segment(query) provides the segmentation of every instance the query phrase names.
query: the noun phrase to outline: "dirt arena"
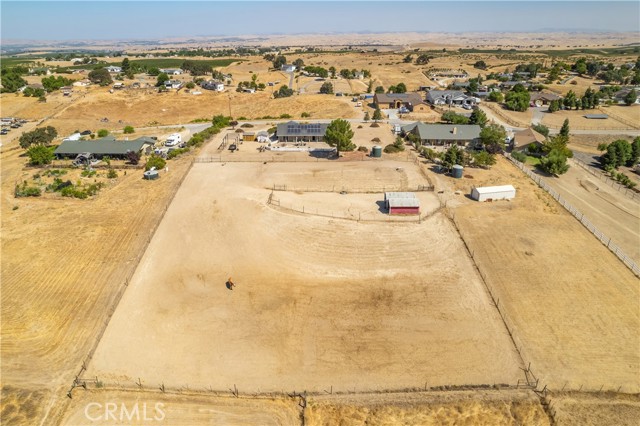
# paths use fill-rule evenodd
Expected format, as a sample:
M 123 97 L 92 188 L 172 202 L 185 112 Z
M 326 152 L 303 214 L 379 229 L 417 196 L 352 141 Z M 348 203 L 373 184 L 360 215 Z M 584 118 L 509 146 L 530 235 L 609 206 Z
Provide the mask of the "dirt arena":
M 522 377 L 518 357 L 489 298 L 450 222 L 441 213 L 419 223 L 364 223 L 277 211 L 266 204 L 271 183 L 279 181 L 293 185 L 312 179 L 329 185 L 338 178 L 347 186 L 357 173 L 364 180 L 397 176 L 396 164 L 326 162 L 318 167 L 305 164 L 217 163 L 195 164 L 164 219 L 102 340 L 86 375 L 111 383 L 131 384 L 138 377 L 147 385 L 194 386 L 225 390 L 235 383 L 243 393 L 303 389 L 316 392 L 325 389 L 360 391 L 391 389 L 440 384 L 515 384 Z M 406 173 L 406 180 L 419 182 L 420 173 Z M 238 284 L 232 291 L 224 286 L 229 276 Z M 313 192 L 302 195 L 313 199 Z

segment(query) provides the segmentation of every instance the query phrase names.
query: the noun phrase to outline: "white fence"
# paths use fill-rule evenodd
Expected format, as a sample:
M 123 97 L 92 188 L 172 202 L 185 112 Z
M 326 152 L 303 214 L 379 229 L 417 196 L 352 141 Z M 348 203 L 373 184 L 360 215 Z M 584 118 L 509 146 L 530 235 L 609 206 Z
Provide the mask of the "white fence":
M 584 226 L 624 263 L 636 276 L 640 276 L 640 267 L 629 256 L 625 254 L 619 246 L 612 241 L 612 239 L 599 230 L 588 219 L 585 215 L 575 208 L 569 203 L 556 191 L 544 182 L 544 180 L 534 173 L 522 163 L 512 158 L 510 154 L 505 154 L 505 156 L 519 168 L 537 184 L 548 193 L 580 222 Z
M 624 186 L 620 184 L 612 179 L 604 172 L 591 166 L 580 160 L 576 158 L 573 158 L 568 161 L 575 163 L 581 167 L 594 176 L 598 178 L 617 190 L 626 196 L 634 200 L 640 200 L 640 194 L 635 191 Z

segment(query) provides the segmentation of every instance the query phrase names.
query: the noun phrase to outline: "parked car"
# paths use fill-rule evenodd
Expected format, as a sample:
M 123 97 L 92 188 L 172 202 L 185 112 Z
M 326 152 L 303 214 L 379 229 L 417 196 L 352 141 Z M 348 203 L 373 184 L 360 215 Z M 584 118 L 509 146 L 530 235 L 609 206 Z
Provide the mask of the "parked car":
M 228 149 L 233 152 L 237 150 L 237 145 L 235 144 L 231 144 Z

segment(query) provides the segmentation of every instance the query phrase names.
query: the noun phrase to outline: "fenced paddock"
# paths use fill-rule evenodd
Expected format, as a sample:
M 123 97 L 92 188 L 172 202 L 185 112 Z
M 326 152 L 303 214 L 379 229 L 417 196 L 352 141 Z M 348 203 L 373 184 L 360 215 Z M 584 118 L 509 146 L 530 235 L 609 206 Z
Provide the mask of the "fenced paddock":
M 525 380 L 521 362 L 452 224 L 439 212 L 419 224 L 340 220 L 307 214 L 284 214 L 265 205 L 270 192 L 263 182 L 285 182 L 297 188 L 312 180 L 324 187 L 344 178 L 355 187 L 390 176 L 406 179 L 408 185 L 427 184 L 414 164 L 399 173 L 394 166 L 381 168 L 373 162 L 327 163 L 318 169 L 301 164 L 195 164 L 155 234 L 84 376 L 110 383 L 138 378 L 135 382 L 163 384 L 168 390 L 185 386 L 225 391 L 235 386 L 243 393 L 261 393 L 295 389 L 318 393 L 330 388 L 353 392 L 401 389 L 416 383 L 415 388 L 505 383 L 514 386 Z M 354 197 L 369 202 L 370 194 L 321 193 L 327 197 Z M 279 198 L 287 194 L 307 199 L 319 194 L 277 193 Z M 417 194 L 432 199 L 433 206 L 440 206 L 432 191 Z M 224 285 L 230 276 L 236 284 L 232 291 Z

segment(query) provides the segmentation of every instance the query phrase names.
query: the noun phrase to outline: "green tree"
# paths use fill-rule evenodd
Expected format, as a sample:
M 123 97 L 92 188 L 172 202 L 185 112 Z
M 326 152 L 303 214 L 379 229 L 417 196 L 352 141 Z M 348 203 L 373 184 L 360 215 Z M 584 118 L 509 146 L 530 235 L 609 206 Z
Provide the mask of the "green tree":
M 231 124 L 231 120 L 232 118 L 227 116 L 221 115 L 217 115 L 212 118 L 212 126 L 215 128 L 221 129 L 225 127 L 229 127 Z
M 304 62 L 300 57 L 293 62 L 293 66 L 294 64 L 298 70 L 302 70 L 304 66 Z
M 630 90 L 624 98 L 624 101 L 627 106 L 633 105 L 636 101 L 638 97 L 636 90 L 635 91 L 635 88 Z
M 45 128 L 38 128 L 32 131 L 28 132 L 22 134 L 19 140 L 19 144 L 21 148 L 26 149 L 33 145 L 49 145 L 58 134 L 56 129 L 50 125 Z
M 466 157 L 464 151 L 454 144 L 447 150 L 443 156 L 442 161 L 443 165 L 448 169 L 451 169 L 453 165 L 466 165 Z
M 634 139 L 631 145 L 632 146 L 632 150 L 631 161 L 632 165 L 636 165 L 640 160 L 640 136 Z
M 560 101 L 558 100 L 551 100 L 549 104 L 548 111 L 549 113 L 553 113 L 559 110 L 560 108 Z
M 126 74 L 129 70 L 130 70 L 131 66 L 129 59 L 125 57 L 122 62 L 121 65 L 122 72 Z
M 333 84 L 330 82 L 327 82 L 323 83 L 320 89 L 320 93 L 323 94 L 332 94 L 334 93 L 333 88 Z
M 156 155 L 157 154 L 152 154 L 148 159 L 145 165 L 145 169 L 146 171 L 150 170 L 154 166 L 156 170 L 160 170 L 163 169 L 166 165 L 166 160 L 160 156 Z
M 504 99 L 504 97 L 502 93 L 498 91 L 491 91 L 488 96 L 488 100 L 494 102 L 502 102 Z
M 469 118 L 465 116 L 456 113 L 452 111 L 447 111 L 441 115 L 441 120 L 449 123 L 458 124 L 468 124 L 469 122 Z
M 393 93 L 406 93 L 407 91 L 406 85 L 403 83 L 399 83 L 398 85 L 392 86 L 389 87 L 388 92 Z
M 191 82 L 186 83 L 185 87 L 188 89 L 194 89 L 195 87 L 195 83 L 193 81 L 189 81 Z
M 377 106 L 375 110 L 374 109 L 373 117 L 372 117 L 375 122 L 382 119 L 382 113 L 381 111 Z
M 429 63 L 429 62 L 433 57 L 426 54 L 421 54 L 416 58 L 415 63 L 418 65 L 425 65 Z
M 31 165 L 43 165 L 50 164 L 54 158 L 52 147 L 48 147 L 44 145 L 33 145 L 28 148 L 26 153 L 29 158 Z
M 325 133 L 325 142 L 329 145 L 337 148 L 337 156 L 339 157 L 341 151 L 353 151 L 357 146 L 351 142 L 354 135 L 354 133 L 349 122 L 343 119 L 335 119 L 328 126 Z
M 559 153 L 568 158 L 573 158 L 573 153 L 567 146 L 568 138 L 559 134 L 545 141 L 542 147 L 542 151 L 548 154 L 552 151 L 555 151 Z
M 376 94 L 385 93 L 385 90 L 383 86 L 377 86 L 374 91 Z
M 125 126 L 123 130 L 124 134 L 132 134 L 136 131 L 135 130 L 132 126 L 128 125 L 129 126 Z
M 331 74 L 331 78 L 335 78 L 336 77 L 336 73 L 337 71 L 335 67 L 333 66 L 332 65 L 329 69 L 329 73 Z
M 481 60 L 477 61 L 473 64 L 474 68 L 485 70 L 487 67 L 485 61 Z
M 170 80 L 170 78 L 167 73 L 161 72 L 157 77 L 156 87 L 158 87 L 163 86 L 165 82 Z
M 98 129 L 97 136 L 100 138 L 106 137 L 109 133 L 110 132 L 106 129 L 100 129 L 99 131 Z
M 408 54 L 408 55 L 404 57 L 403 62 L 406 63 L 411 63 L 413 59 L 413 56 L 410 54 Z
M 370 115 L 368 111 L 366 111 L 364 117 L 364 121 L 367 122 L 371 119 Z
M 569 138 L 570 129 L 569 124 L 569 118 L 565 119 L 561 128 L 559 134 L 560 135 L 564 137 Z
M 503 151 L 505 146 L 506 132 L 503 126 L 496 124 L 490 124 L 482 129 L 480 133 L 480 140 L 486 151 L 490 153 L 497 153 Z
M 89 80 L 93 83 L 102 86 L 107 86 L 113 82 L 111 76 L 107 70 L 103 68 L 99 68 L 91 71 L 88 75 Z
M 160 73 L 160 71 L 158 67 L 151 67 L 147 72 L 148 75 L 151 76 L 158 76 Z
M 2 68 L 0 75 L 0 81 L 2 85 L 1 92 L 4 93 L 11 93 L 15 92 L 22 87 L 26 86 L 28 84 L 27 81 L 22 78 L 19 71 L 14 68 Z
M 514 111 L 518 111 L 522 112 L 527 110 L 529 106 L 530 102 L 530 96 L 529 92 L 525 91 L 516 90 L 516 86 L 512 91 L 508 92 L 505 98 L 505 104 L 507 108 Z
M 562 102 L 565 107 L 569 109 L 576 107 L 577 103 L 577 98 L 575 93 L 571 90 L 565 95 L 565 96 Z
M 629 162 L 633 162 L 633 150 L 632 144 L 625 140 L 621 139 L 613 142 L 608 145 L 605 154 L 601 157 L 601 161 L 605 169 L 612 167 L 616 169 L 621 166 Z
M 278 91 L 274 92 L 274 98 L 281 98 L 293 96 L 294 90 L 289 88 L 287 85 L 284 85 L 280 87 Z
M 491 154 L 486 151 L 480 151 L 473 154 L 472 153 L 472 157 L 473 165 L 484 168 L 488 168 L 496 163 L 495 155 Z
M 72 80 L 65 78 L 61 76 L 56 77 L 54 76 L 50 76 L 42 79 L 41 81 L 44 87 L 47 92 L 52 92 L 61 88 L 62 87 L 72 84 L 73 82 Z
M 547 138 L 549 135 L 549 128 L 546 126 L 540 123 L 539 123 L 532 125 L 533 130 L 541 134 Z
M 557 176 L 565 173 L 569 169 L 569 165 L 567 163 L 567 158 L 562 152 L 555 150 L 551 150 L 547 156 L 541 158 L 539 166 L 542 170 L 550 174 Z
M 485 112 L 479 108 L 477 107 L 476 107 L 471 114 L 469 118 L 469 123 L 472 124 L 476 124 L 480 126 L 481 127 L 485 127 L 488 121 L 488 119 Z
M 286 64 L 286 57 L 283 55 L 279 55 L 275 57 L 273 61 L 273 68 L 278 69 L 279 69 L 284 65 Z

